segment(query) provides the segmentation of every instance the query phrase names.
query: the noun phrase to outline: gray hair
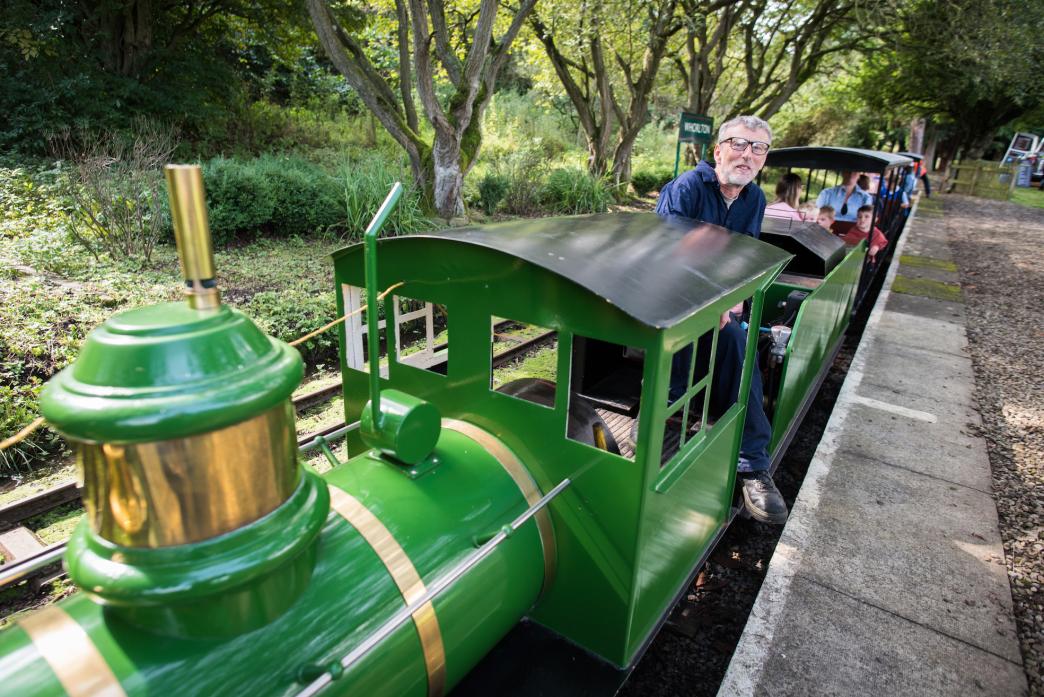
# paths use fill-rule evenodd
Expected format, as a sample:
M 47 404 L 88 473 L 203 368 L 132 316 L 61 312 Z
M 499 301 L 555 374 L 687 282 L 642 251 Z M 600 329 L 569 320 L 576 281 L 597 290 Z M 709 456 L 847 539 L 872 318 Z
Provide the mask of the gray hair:
M 718 142 L 724 139 L 726 131 L 735 126 L 742 126 L 750 130 L 760 130 L 768 133 L 768 141 L 771 143 L 773 137 L 771 128 L 766 121 L 758 117 L 751 115 L 741 115 L 727 121 L 720 126 L 718 134 Z

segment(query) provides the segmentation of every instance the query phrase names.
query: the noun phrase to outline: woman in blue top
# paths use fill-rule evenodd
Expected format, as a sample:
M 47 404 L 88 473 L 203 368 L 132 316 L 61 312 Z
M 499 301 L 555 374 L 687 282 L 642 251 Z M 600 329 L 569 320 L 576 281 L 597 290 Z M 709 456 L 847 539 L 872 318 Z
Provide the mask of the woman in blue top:
M 831 206 L 834 210 L 836 221 L 855 221 L 858 209 L 865 205 L 873 205 L 873 198 L 871 194 L 857 186 L 858 172 L 848 171 L 842 171 L 842 184 L 821 191 L 817 199 L 817 207 Z

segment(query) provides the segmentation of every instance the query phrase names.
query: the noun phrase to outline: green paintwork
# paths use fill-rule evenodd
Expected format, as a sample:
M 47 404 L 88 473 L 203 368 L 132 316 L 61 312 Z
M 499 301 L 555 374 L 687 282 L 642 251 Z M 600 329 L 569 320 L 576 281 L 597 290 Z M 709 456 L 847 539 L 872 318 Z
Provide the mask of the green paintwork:
M 382 240 L 377 288 L 405 281 L 396 295 L 445 305 L 448 316 L 449 355 L 445 376 L 390 360 L 388 378 L 380 383 L 434 403 L 443 417 L 467 420 L 496 434 L 519 456 L 544 492 L 568 476 L 574 483 L 550 505 L 558 543 L 558 573 L 530 617 L 618 666 L 630 665 L 726 519 L 732 501 L 736 457 L 745 408 L 737 404 L 660 468 L 660 450 L 667 413 L 666 399 L 672 353 L 716 326 L 722 312 L 741 300 L 755 297 L 755 313 L 760 312 L 760 295 L 790 257 L 780 252 L 758 249 L 760 267 L 747 262 L 717 265 L 714 280 L 726 289 L 712 293 L 683 320 L 662 329 L 645 324 L 602 297 L 538 263 L 527 260 L 462 238 L 476 233 L 451 233 L 445 239 L 423 236 Z M 565 438 L 573 336 L 606 340 L 646 351 L 636 460 L 632 461 Z M 558 387 L 552 409 L 490 390 L 491 317 L 506 318 L 558 331 Z M 346 421 L 358 420 L 368 400 L 370 374 L 346 368 L 342 342 Z M 339 310 L 343 310 L 343 285 L 365 286 L 362 247 L 354 246 L 335 255 Z M 349 435 L 349 452 L 360 452 L 365 446 L 356 434 Z M 583 235 L 582 218 L 567 221 L 572 233 Z M 519 227 L 519 235 L 540 235 L 539 226 Z
M 397 390 L 386 390 L 381 395 L 379 425 L 375 424 L 371 402 L 361 413 L 360 432 L 365 442 L 372 447 L 406 465 L 417 465 L 430 455 L 438 439 L 441 427 L 439 412 L 433 404 Z
M 826 276 L 822 284 L 811 292 L 803 302 L 794 321 L 792 336 L 786 348 L 775 413 L 772 417 L 773 434 L 769 451 L 775 455 L 785 439 L 788 430 L 795 427 L 803 404 L 817 385 L 817 379 L 847 328 L 867 246 L 864 240 L 849 250 L 843 261 Z M 808 289 L 776 282 L 765 296 L 768 307 L 775 307 L 791 291 Z
M 207 311 L 193 310 L 184 301 L 135 309 L 115 315 L 88 335 L 77 361 L 50 380 L 40 394 L 41 413 L 64 435 L 78 440 L 113 443 L 166 440 L 211 431 L 251 418 L 288 399 L 303 375 L 303 363 L 297 351 L 261 332 L 245 315 L 226 306 Z
M 276 510 L 241 529 L 195 544 L 154 548 L 134 548 L 117 545 L 96 535 L 83 519 L 71 539 L 65 559 L 71 578 L 91 596 L 111 609 L 112 615 L 138 627 L 173 636 L 204 638 L 224 637 L 244 633 L 265 625 L 283 613 L 306 588 L 314 565 L 318 535 L 329 511 L 329 493 L 317 476 L 306 472 L 293 495 Z
M 443 304 L 448 312 L 449 358 L 445 376 L 389 360 L 379 420 L 348 434 L 352 459 L 325 475 L 325 481 L 351 494 L 382 521 L 428 585 L 528 507 L 517 486 L 486 448 L 454 430 L 432 426 L 433 416 L 466 420 L 488 431 L 515 454 L 545 492 L 567 477 L 574 481 L 549 507 L 554 527 L 556 575 L 545 580 L 542 548 L 535 522 L 530 520 L 434 601 L 446 653 L 447 686 L 455 685 L 525 614 L 618 666 L 630 666 L 727 520 L 734 494 L 735 464 L 746 409 L 742 401 L 694 434 L 661 466 L 664 426 L 670 414 L 686 414 L 688 399 L 667 405 L 672 355 L 708 332 L 715 341 L 720 314 L 741 300 L 752 299 L 751 323 L 757 332 L 765 295 L 789 256 L 753 240 L 693 231 L 690 240 L 698 250 L 702 286 L 681 301 L 662 287 L 656 291 L 676 305 L 661 313 L 655 299 L 626 297 L 602 276 L 612 270 L 612 255 L 600 248 L 599 265 L 570 277 L 554 270 L 557 263 L 582 264 L 580 256 L 541 263 L 479 244 L 427 236 L 380 241 L 381 263 L 366 285 L 361 246 L 336 255 L 337 300 L 343 311 L 343 283 L 380 289 L 405 280 L 397 295 Z M 337 661 L 403 606 L 403 597 L 372 548 L 328 503 L 319 479 L 309 473 L 292 499 L 254 524 L 207 542 L 155 550 L 119 550 L 81 529 L 70 549 L 73 576 L 108 607 L 81 593 L 60 604 L 85 630 L 130 694 L 222 694 L 293 695 L 301 686 L 295 677 Z M 642 402 L 634 461 L 565 438 L 574 338 L 605 340 L 644 351 Z M 543 406 L 491 390 L 491 320 L 494 316 L 557 330 L 557 389 L 552 407 Z M 238 316 L 226 309 L 203 318 L 171 305 L 152 310 L 157 332 L 140 331 L 155 344 L 154 380 L 142 380 L 141 412 L 160 415 L 134 433 L 166 436 L 184 413 L 160 402 L 150 389 L 189 358 L 165 344 L 195 346 L 209 327 L 220 336 Z M 328 689 L 328 694 L 425 695 L 426 672 L 417 631 L 407 623 Z M 60 685 L 18 625 L 0 634 L 0 681 L 15 694 L 60 694 Z M 231 365 L 209 357 L 196 371 L 214 380 L 189 379 L 207 424 L 213 426 L 210 399 L 219 397 L 226 410 L 253 416 L 227 396 L 239 384 Z M 282 344 L 250 340 L 252 326 L 241 328 L 249 353 L 238 366 L 261 386 L 270 365 L 281 365 Z M 369 402 L 371 375 L 344 368 L 346 419 L 358 420 Z M 629 218 L 624 227 L 597 239 L 632 243 L 643 221 Z M 657 273 L 632 259 L 629 279 L 655 287 Z M 100 342 L 91 362 L 104 374 L 107 350 L 119 351 L 118 341 Z M 750 340 L 740 390 L 749 386 L 755 341 Z M 570 232 L 583 249 L 583 221 L 569 220 Z M 690 395 L 710 388 L 709 377 L 690 386 Z M 55 390 L 56 410 L 64 408 L 67 395 Z M 526 225 L 515 232 L 539 234 L 539 226 Z M 273 377 L 279 391 L 290 370 Z M 402 434 L 384 441 L 386 425 Z M 368 450 L 360 431 L 379 447 Z M 684 272 L 671 281 L 684 289 Z
M 204 642 L 142 630 L 126 622 L 80 593 L 59 603 L 84 629 L 130 695 L 210 696 L 228 694 L 293 695 L 304 686 L 294 679 L 303 667 L 338 661 L 405 603 L 382 562 L 358 532 L 335 512 L 325 518 L 318 539 L 315 567 L 307 586 L 285 612 L 252 632 Z M 486 539 L 526 509 L 526 501 L 499 463 L 479 445 L 455 431 L 443 430 L 434 453 L 441 465 L 415 480 L 404 476 L 397 465 L 366 453 L 327 473 L 325 480 L 351 494 L 376 514 L 400 544 L 422 578 L 429 583 L 475 549 L 475 540 Z M 543 556 L 534 521 L 529 521 L 434 602 L 445 647 L 448 686 L 455 684 L 533 605 L 543 582 Z M 416 629 L 408 622 L 359 664 L 335 682 L 324 694 L 425 696 L 427 691 L 426 672 Z M 0 633 L 0 681 L 6 694 L 27 695 L 62 695 L 55 677 L 18 624 Z M 273 543 L 294 544 L 294 530 L 281 534 L 266 530 Z M 206 543 L 182 548 L 185 554 L 204 554 Z M 276 511 L 270 522 L 274 525 L 282 512 Z M 311 474 L 305 481 L 320 481 Z

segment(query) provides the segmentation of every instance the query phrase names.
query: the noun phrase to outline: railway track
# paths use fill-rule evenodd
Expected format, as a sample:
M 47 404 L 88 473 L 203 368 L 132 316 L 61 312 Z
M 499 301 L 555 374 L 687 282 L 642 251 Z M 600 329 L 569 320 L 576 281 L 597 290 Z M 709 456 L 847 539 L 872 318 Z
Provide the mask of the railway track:
M 60 565 L 66 541 L 45 545 L 24 523 L 29 519 L 81 499 L 76 481 L 69 481 L 0 508 L 0 551 L 8 562 L 0 566 L 0 589 L 28 580 L 36 588 L 65 574 Z M 512 346 L 493 356 L 493 368 L 502 366 L 534 350 L 552 342 L 556 332 L 548 331 L 528 339 L 518 341 Z M 299 435 L 298 445 L 301 450 L 311 450 L 325 442 L 341 438 L 355 426 L 341 422 Z M 298 413 L 329 401 L 341 393 L 342 385 L 338 382 L 298 396 L 292 402 Z M 503 330 L 513 323 L 509 320 L 495 324 L 494 331 Z

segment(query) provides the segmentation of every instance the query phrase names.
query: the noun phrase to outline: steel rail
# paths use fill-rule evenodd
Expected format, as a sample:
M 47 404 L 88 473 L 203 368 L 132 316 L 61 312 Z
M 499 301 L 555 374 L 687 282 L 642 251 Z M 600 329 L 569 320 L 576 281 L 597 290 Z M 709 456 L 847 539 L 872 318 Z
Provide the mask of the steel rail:
M 561 493 L 572 482 L 567 477 L 510 523 L 502 528 L 489 540 L 462 560 L 459 564 L 433 581 L 424 593 L 409 604 L 405 605 L 354 649 L 339 660 L 340 667 L 344 671 L 350 670 L 396 630 L 412 619 L 413 613 L 445 591 L 457 580 L 488 556 L 505 540 Z M 314 680 L 298 693 L 294 697 L 313 697 L 333 681 L 332 675 L 327 672 Z

